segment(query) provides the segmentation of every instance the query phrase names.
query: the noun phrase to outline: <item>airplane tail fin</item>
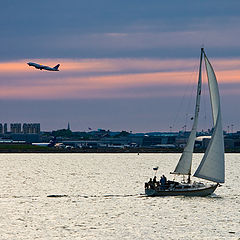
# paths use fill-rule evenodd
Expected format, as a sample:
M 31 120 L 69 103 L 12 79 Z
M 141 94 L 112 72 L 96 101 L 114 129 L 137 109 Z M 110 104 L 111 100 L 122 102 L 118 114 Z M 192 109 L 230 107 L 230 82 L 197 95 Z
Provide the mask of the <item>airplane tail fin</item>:
M 60 65 L 61 64 L 57 64 L 54 68 L 55 70 L 59 70 L 58 69 Z
M 55 136 L 54 135 L 53 139 L 51 139 L 48 146 L 51 147 L 53 147 L 56 143 L 57 141 Z

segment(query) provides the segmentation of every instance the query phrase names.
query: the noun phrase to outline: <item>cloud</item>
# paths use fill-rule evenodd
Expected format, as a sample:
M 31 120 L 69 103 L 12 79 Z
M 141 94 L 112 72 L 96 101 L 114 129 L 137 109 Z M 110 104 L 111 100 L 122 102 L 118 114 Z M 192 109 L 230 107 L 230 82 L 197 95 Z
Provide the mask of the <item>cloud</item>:
M 73 99 L 108 98 L 141 98 L 165 96 L 182 96 L 187 86 L 195 87 L 198 74 L 198 59 L 170 59 L 166 60 L 156 59 L 81 59 L 77 60 L 67 59 L 34 59 L 34 61 L 53 66 L 60 61 L 60 72 L 53 72 L 41 71 L 28 66 L 25 60 L 14 62 L 4 62 L 0 63 L 1 84 L 0 95 L 2 99 Z M 235 94 L 239 93 L 240 77 L 240 72 L 239 67 L 240 63 L 240 59 L 215 59 L 212 61 L 219 82 L 222 87 L 222 94 Z M 190 87 L 187 93 L 190 94 Z
M 122 1 L 115 3 L 109 0 L 84 2 L 73 0 L 68 3 L 64 1 L 50 1 L 42 0 L 41 5 L 26 0 L 18 1 L 14 0 L 10 2 L 6 1 L 2 3 L 0 11 L 1 33 L 0 43 L 1 47 L 0 54 L 0 60 L 9 60 L 28 58 L 94 58 L 136 58 L 141 57 L 187 58 L 195 56 L 198 48 L 203 44 L 217 56 L 227 57 L 240 56 L 240 44 L 238 40 L 240 36 L 239 24 L 240 19 L 238 10 L 240 3 L 235 1 L 230 4 L 223 1 L 214 0 L 210 2 L 202 1 L 187 1 L 187 6 L 176 0 L 170 2 L 154 1 L 150 2 L 128 1 Z

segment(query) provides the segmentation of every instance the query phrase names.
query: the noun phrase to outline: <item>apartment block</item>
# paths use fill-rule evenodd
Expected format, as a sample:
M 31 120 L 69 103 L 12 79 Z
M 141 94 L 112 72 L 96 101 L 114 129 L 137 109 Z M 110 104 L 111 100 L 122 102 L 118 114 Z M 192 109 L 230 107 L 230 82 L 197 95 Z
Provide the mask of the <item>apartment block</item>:
M 6 134 L 8 130 L 7 125 L 7 123 L 4 123 L 4 126 L 3 133 Z
M 40 132 L 40 123 L 24 123 L 23 126 L 23 133 L 26 134 L 39 134 Z
M 11 123 L 10 126 L 10 132 L 13 133 L 21 133 L 21 123 Z

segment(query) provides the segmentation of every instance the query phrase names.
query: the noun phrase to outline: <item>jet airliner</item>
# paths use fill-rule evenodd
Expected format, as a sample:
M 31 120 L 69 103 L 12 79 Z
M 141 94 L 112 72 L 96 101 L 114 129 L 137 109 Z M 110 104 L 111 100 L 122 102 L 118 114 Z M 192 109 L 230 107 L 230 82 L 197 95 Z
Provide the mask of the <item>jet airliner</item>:
M 49 71 L 59 71 L 59 69 L 58 69 L 60 65 L 61 64 L 58 64 L 54 67 L 52 68 L 48 66 L 43 65 L 31 62 L 26 63 L 30 66 L 32 66 L 36 68 L 37 69 L 44 70 L 42 69 Z
M 35 146 L 50 147 L 54 147 L 54 146 L 56 143 L 56 137 L 52 137 L 54 138 L 52 139 L 47 143 L 33 143 L 31 144 Z

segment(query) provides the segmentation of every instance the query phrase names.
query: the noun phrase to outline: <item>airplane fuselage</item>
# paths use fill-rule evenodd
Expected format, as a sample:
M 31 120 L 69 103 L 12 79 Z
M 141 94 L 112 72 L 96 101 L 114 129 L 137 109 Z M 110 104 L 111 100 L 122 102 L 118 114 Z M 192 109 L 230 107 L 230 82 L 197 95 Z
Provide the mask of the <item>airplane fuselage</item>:
M 30 66 L 32 66 L 36 68 L 37 69 L 51 71 L 59 71 L 58 67 L 61 65 L 59 64 L 52 68 L 48 66 L 43 65 L 31 62 L 26 63 Z

